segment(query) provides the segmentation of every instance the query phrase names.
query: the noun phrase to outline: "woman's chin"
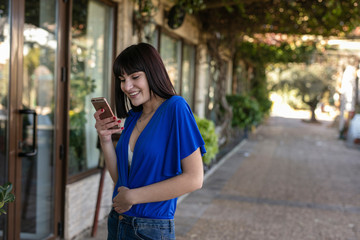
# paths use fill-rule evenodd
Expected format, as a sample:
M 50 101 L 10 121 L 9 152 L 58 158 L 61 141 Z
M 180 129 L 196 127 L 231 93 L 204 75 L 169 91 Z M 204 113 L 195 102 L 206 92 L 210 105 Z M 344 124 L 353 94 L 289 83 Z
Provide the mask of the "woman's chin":
M 137 107 L 141 105 L 140 101 L 138 101 L 130 99 L 131 104 L 136 107 Z

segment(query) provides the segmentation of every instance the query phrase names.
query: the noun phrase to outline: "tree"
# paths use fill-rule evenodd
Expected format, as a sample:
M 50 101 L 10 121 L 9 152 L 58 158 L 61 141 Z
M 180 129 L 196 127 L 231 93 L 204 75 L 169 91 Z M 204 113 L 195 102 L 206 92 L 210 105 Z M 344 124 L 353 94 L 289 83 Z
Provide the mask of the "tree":
M 321 36 L 344 36 L 360 24 L 360 5 L 357 0 L 340 1 L 336 0 L 316 0 L 310 1 L 302 0 L 206 0 L 173 0 L 174 4 L 183 8 L 188 14 L 192 14 L 199 20 L 204 38 L 203 42 L 207 45 L 213 69 L 212 76 L 216 89 L 214 112 L 217 117 L 216 122 L 217 128 L 220 129 L 221 139 L 229 137 L 231 125 L 232 110 L 226 100 L 225 84 L 226 80 L 226 61 L 233 61 L 233 69 L 238 69 L 237 64 L 245 68 L 247 86 L 251 91 L 251 95 L 265 102 L 267 83 L 265 73 L 266 63 L 238 60 L 240 45 L 246 42 L 267 37 L 267 34 L 280 34 L 288 36 L 298 42 L 302 35 Z M 233 83 L 233 87 L 238 90 L 241 85 Z M 315 36 L 314 43 L 318 40 Z
M 200 21 L 205 37 L 204 41 L 208 47 L 209 54 L 216 69 L 214 79 L 216 86 L 216 92 L 215 101 L 217 105 L 214 108 L 218 117 L 216 124 L 221 124 L 222 133 L 225 134 L 229 132 L 224 128 L 230 128 L 231 118 L 229 122 L 231 108 L 227 103 L 225 97 L 226 93 L 223 87 L 226 81 L 224 71 L 225 61 L 239 59 L 244 54 L 238 52 L 245 49 L 238 47 L 243 43 L 251 40 L 265 38 L 267 34 L 280 34 L 292 36 L 297 42 L 302 35 L 344 36 L 356 27 L 360 25 L 360 5 L 357 0 L 342 1 L 334 0 L 319 0 L 315 1 L 297 0 L 246 0 L 242 1 L 236 0 L 231 1 L 221 0 L 217 1 L 211 0 L 174 0 L 175 3 L 184 7 L 188 13 L 194 14 Z M 263 98 L 264 94 L 263 88 L 267 86 L 265 75 L 265 63 L 256 64 L 252 61 L 242 60 L 234 61 L 233 69 L 237 69 L 236 63 L 246 67 L 248 87 L 255 89 L 252 93 Z M 258 86 L 263 90 L 259 91 Z
M 234 64 L 241 65 L 241 74 L 244 76 L 234 78 L 233 86 L 236 86 L 236 91 L 232 94 L 249 94 L 257 100 L 259 104 L 262 113 L 266 114 L 270 111 L 271 105 L 268 95 L 269 89 L 266 74 L 266 68 L 271 65 L 280 63 L 284 64 L 292 62 L 293 63 L 299 63 L 308 62 L 311 57 L 317 51 L 316 44 L 313 42 L 300 43 L 296 44 L 293 40 L 288 39 L 288 41 L 279 42 L 275 44 L 266 43 L 267 39 L 264 38 L 260 39 L 256 39 L 252 42 L 243 42 L 238 44 L 234 60 Z
M 301 99 L 303 103 L 309 106 L 311 113 L 311 122 L 317 122 L 315 111 L 320 101 L 323 97 L 326 92 L 330 92 L 330 93 L 334 91 L 335 80 L 334 78 L 335 70 L 332 66 L 321 64 L 315 64 L 309 65 L 301 64 L 297 64 L 292 66 L 288 69 L 282 72 L 279 83 L 274 87 L 287 91 L 292 90 L 296 92 Z
M 198 0 L 179 0 L 176 2 L 197 2 L 195 9 L 199 15 L 200 19 L 204 26 L 212 25 L 213 28 L 217 28 L 219 32 L 223 31 L 229 27 L 228 24 L 229 20 L 233 22 L 237 25 L 237 30 L 233 29 L 240 35 L 246 34 L 251 36 L 255 33 L 279 33 L 295 35 L 302 35 L 306 34 L 328 36 L 335 36 L 344 35 L 359 25 L 360 3 L 356 0 L 341 1 L 337 0 L 317 0 L 313 1 L 299 0 L 247 0 L 241 1 L 237 0 L 231 1 L 219 0 L 221 1 L 207 0 L 200 1 Z M 220 17 L 221 21 L 213 21 L 214 14 Z M 202 2 L 202 6 L 199 6 L 199 2 Z

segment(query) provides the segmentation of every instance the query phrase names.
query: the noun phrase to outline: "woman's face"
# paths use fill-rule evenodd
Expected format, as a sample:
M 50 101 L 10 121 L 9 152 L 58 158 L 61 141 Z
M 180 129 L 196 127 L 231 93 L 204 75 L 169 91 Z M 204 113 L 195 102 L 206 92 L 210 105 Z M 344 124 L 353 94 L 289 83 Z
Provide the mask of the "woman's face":
M 119 77 L 121 84 L 121 88 L 122 90 L 130 100 L 133 105 L 135 106 L 139 106 L 146 103 L 151 100 L 150 99 L 151 95 L 150 94 L 150 90 L 148 82 L 145 73 L 141 71 L 137 72 L 135 72 L 129 75 L 125 73 L 123 76 Z

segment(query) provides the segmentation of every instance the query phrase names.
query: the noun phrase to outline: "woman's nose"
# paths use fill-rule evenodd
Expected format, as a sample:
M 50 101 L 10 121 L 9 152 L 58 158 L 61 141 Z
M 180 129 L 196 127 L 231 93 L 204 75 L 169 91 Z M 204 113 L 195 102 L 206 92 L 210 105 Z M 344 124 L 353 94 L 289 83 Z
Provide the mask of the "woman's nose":
M 133 86 L 132 82 L 129 80 L 125 80 L 124 85 L 124 90 L 129 91 Z

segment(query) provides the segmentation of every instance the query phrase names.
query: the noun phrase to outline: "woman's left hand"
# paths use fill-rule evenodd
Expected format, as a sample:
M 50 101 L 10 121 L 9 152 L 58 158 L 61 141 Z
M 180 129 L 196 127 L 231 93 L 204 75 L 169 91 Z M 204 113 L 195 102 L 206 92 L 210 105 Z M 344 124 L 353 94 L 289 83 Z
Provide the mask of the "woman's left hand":
M 122 186 L 118 188 L 118 193 L 114 199 L 113 200 L 113 206 L 115 211 L 121 214 L 131 209 L 132 205 L 129 199 L 129 195 L 130 189 L 126 187 Z

